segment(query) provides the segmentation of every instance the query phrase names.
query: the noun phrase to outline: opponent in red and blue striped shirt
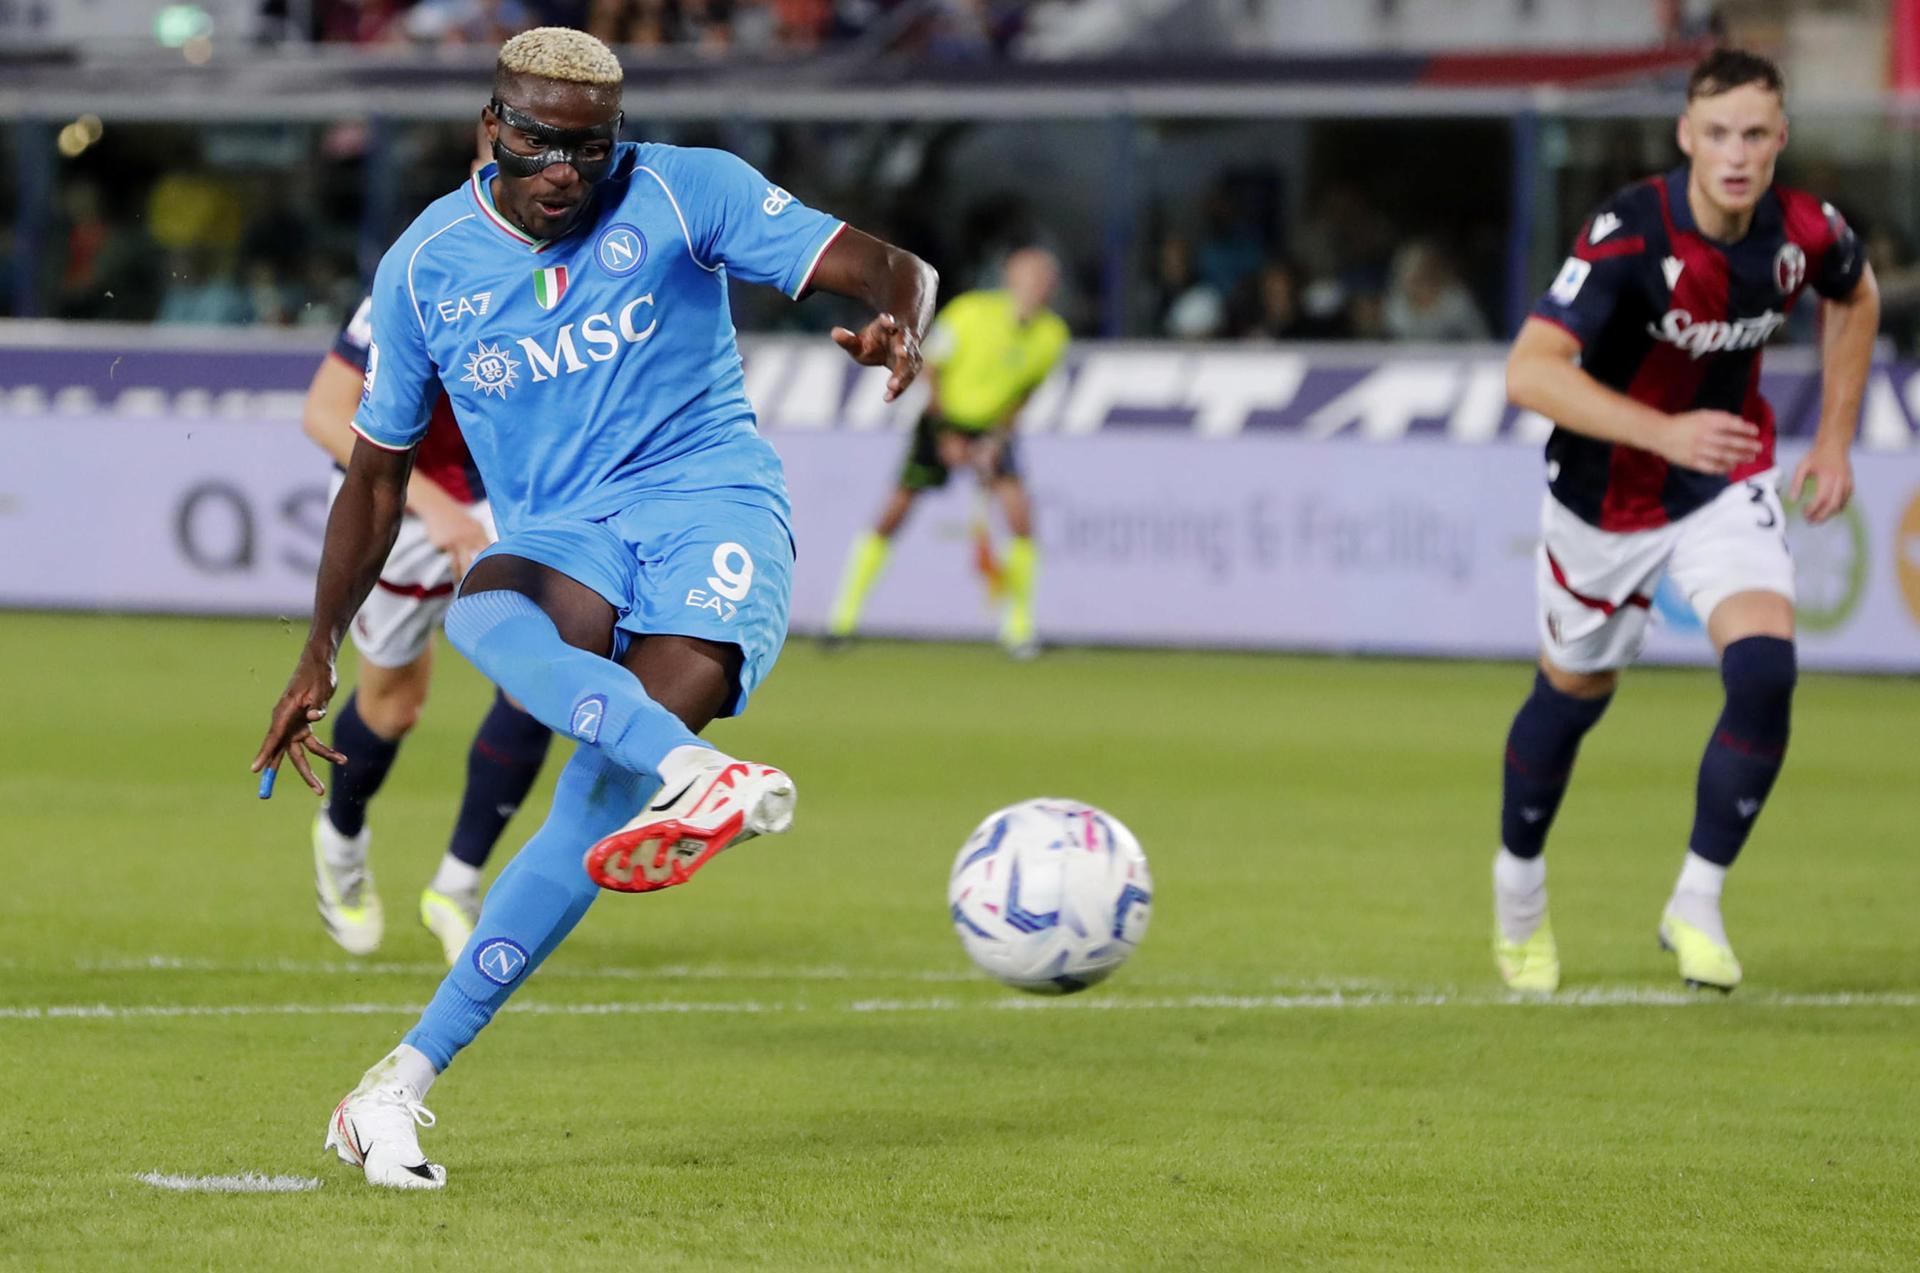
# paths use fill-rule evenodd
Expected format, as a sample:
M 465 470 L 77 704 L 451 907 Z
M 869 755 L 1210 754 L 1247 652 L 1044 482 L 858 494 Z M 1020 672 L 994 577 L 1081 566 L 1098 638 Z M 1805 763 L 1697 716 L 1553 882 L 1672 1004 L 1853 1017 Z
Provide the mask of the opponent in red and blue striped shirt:
M 1694 68 L 1677 134 L 1686 165 L 1621 191 L 1597 209 L 1515 343 L 1507 366 L 1510 397 L 1553 421 L 1537 571 L 1542 659 L 1534 689 L 1513 723 L 1506 749 L 1501 849 L 1495 859 L 1496 959 L 1508 984 L 1520 990 L 1553 990 L 1560 961 L 1547 920 L 1542 850 L 1583 736 L 1598 720 L 1644 638 L 1653 591 L 1668 576 L 1703 619 L 1719 657 L 1727 699 L 1700 766 L 1690 847 L 1659 928 L 1687 984 L 1730 991 L 1743 976 L 1720 919 L 1720 885 L 1756 820 L 1783 762 L 1795 676 L 1793 579 L 1776 479 L 1774 414 L 1759 390 L 1762 350 L 1810 287 L 1822 302 L 1824 393 L 1818 432 L 1790 482 L 1792 494 L 1811 487 L 1801 513 L 1816 523 L 1844 509 L 1853 488 L 1849 458 L 1878 319 L 1878 293 L 1855 236 L 1831 203 L 1773 183 L 1775 162 L 1788 137 L 1781 76 L 1768 60 L 1736 50 L 1717 50 Z

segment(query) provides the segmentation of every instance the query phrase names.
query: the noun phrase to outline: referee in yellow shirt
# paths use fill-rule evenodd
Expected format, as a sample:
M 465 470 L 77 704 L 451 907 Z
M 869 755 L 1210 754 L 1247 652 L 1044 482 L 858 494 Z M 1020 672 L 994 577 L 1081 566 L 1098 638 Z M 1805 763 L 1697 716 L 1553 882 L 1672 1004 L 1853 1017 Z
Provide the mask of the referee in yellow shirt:
M 1044 249 L 1028 248 L 1013 253 L 1005 264 L 1003 289 L 968 292 L 952 300 L 938 315 L 926 345 L 923 378 L 932 384 L 932 404 L 916 425 L 903 472 L 875 526 L 852 544 L 839 595 L 829 619 L 828 638 L 841 641 L 854 634 L 867 593 L 884 568 L 893 539 L 920 493 L 945 486 L 953 468 L 969 468 L 998 499 L 1011 535 L 1004 567 L 1006 607 L 999 639 L 1015 657 L 1029 657 L 1038 651 L 1033 618 L 1033 592 L 1036 563 L 1029 498 L 1016 461 L 1013 426 L 1020 409 L 1061 360 L 1070 338 L 1065 321 L 1046 307 L 1059 282 L 1059 262 Z

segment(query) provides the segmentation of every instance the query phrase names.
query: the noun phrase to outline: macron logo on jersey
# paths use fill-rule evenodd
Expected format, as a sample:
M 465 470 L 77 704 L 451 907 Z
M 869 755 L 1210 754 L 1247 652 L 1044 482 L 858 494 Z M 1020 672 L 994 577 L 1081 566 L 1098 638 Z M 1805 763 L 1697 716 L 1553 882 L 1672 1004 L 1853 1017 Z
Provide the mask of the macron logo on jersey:
M 1696 359 L 1711 353 L 1747 351 L 1764 345 L 1785 323 L 1784 314 L 1771 310 L 1759 315 L 1730 322 L 1723 320 L 1694 321 L 1691 314 L 1682 308 L 1668 311 L 1657 324 L 1648 323 L 1648 334 L 1661 341 L 1675 346 Z
M 1604 212 L 1595 217 L 1589 233 L 1589 244 L 1596 245 L 1620 228 L 1622 222 L 1618 216 L 1610 212 Z

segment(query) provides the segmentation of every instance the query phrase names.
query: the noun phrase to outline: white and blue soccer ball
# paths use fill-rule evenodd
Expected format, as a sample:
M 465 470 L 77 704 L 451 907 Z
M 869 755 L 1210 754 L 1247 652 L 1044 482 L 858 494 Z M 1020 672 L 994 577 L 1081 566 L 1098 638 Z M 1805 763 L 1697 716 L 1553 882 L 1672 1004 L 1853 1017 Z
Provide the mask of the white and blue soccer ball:
M 952 922 L 968 955 L 981 969 L 1009 986 L 1041 993 L 1074 993 L 1104 980 L 1123 964 L 1146 934 L 1154 891 L 1146 857 L 1132 833 L 1117 819 L 1095 807 L 1068 799 L 1040 798 L 1013 805 L 989 815 L 962 845 L 950 875 L 949 899 Z

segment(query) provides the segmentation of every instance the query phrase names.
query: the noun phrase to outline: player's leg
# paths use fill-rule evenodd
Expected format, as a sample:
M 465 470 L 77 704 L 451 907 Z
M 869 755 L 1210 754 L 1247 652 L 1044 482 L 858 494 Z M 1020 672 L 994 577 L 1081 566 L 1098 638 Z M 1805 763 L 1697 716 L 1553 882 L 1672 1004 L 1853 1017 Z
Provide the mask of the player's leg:
M 611 660 L 617 608 L 606 597 L 630 587 L 631 557 L 621 542 L 599 543 L 593 527 L 537 532 L 499 546 L 472 567 L 446 622 L 449 638 L 498 684 L 550 725 L 557 721 L 581 743 L 560 777 L 550 816 L 490 889 L 466 948 L 403 1043 L 369 1070 L 333 1113 L 326 1142 L 345 1160 L 364 1167 L 369 1182 L 392 1187 L 439 1187 L 445 1170 L 425 1160 L 415 1133 L 416 1111 L 439 1071 L 485 1026 L 508 996 L 576 924 L 600 892 L 580 864 L 582 848 L 629 820 L 659 783 L 660 756 L 694 738 L 686 724 L 652 699 L 632 671 Z M 514 550 L 521 549 L 570 561 L 595 587 Z
M 722 501 L 667 510 L 639 510 L 620 519 L 625 533 L 649 566 L 649 586 L 620 626 L 637 638 L 624 657 L 628 666 L 688 720 L 738 714 L 774 664 L 786 636 L 794 550 L 785 522 L 772 511 Z M 678 753 L 668 761 L 659 798 L 616 833 L 599 840 L 586 854 L 587 871 L 603 888 L 641 893 L 681 884 L 727 847 L 758 835 L 783 832 L 791 823 L 796 792 L 792 780 L 781 770 L 711 751 Z
M 379 946 L 384 933 L 384 916 L 369 860 L 371 833 L 366 812 L 391 770 L 405 735 L 412 729 L 426 701 L 432 671 L 431 622 L 422 598 L 381 588 L 370 596 L 350 629 L 358 657 L 357 687 L 333 719 L 332 743 L 347 759 L 333 768 L 327 802 L 317 815 L 312 830 L 317 910 L 329 935 L 350 954 L 369 954 Z M 389 571 L 404 562 L 408 547 L 403 540 L 389 560 Z
M 1542 654 L 1531 689 L 1510 726 L 1503 756 L 1501 843 L 1493 865 L 1496 961 L 1508 985 L 1520 990 L 1553 990 L 1559 982 L 1559 960 L 1547 912 L 1545 843 L 1567 789 L 1582 740 L 1606 711 L 1623 669 L 1643 643 L 1651 595 L 1668 546 L 1660 535 L 1612 535 L 1585 524 L 1549 497 L 1544 512 L 1536 572 Z
M 857 537 L 850 547 L 835 603 L 830 613 L 826 634 L 830 642 L 844 642 L 855 633 L 867 596 L 885 568 L 894 536 L 898 533 L 919 493 L 946 485 L 950 471 L 940 452 L 937 423 L 930 411 L 917 420 L 899 480 L 873 528 Z
M 677 747 L 701 745 L 685 724 L 650 697 L 638 679 L 612 659 L 616 612 L 607 595 L 631 595 L 634 558 L 599 525 L 590 525 L 508 538 L 474 564 L 446 618 L 448 639 L 500 688 L 548 728 L 598 749 L 620 767 L 658 780 L 660 760 Z M 574 569 L 597 580 L 594 587 L 533 556 L 518 555 L 520 550 L 575 562 Z
M 1731 991 L 1743 976 L 1720 915 L 1724 877 L 1741 851 L 1775 783 L 1785 758 L 1796 678 L 1792 566 L 1784 538 L 1784 514 L 1770 478 L 1737 485 L 1690 518 L 1674 554 L 1673 578 L 1705 621 L 1718 656 L 1726 699 L 1703 752 L 1697 780 L 1695 818 L 1681 870 L 1661 921 L 1662 940 L 1679 958 L 1681 976 L 1690 984 Z
M 504 693 L 496 691 L 494 702 L 476 732 L 469 749 L 466 784 L 448 849 L 420 900 L 420 920 L 441 943 L 448 962 L 452 963 L 469 940 L 480 909 L 480 874 L 495 844 L 537 779 L 553 737 L 547 727 L 515 705 Z
M 1005 557 L 1004 578 L 1007 600 L 1000 636 L 1004 648 L 1017 658 L 1030 658 L 1039 651 L 1032 608 L 1037 567 L 1037 552 L 1033 538 L 1031 499 L 1013 458 L 1011 437 L 1002 448 L 992 487 L 1007 524 L 1010 538 Z

